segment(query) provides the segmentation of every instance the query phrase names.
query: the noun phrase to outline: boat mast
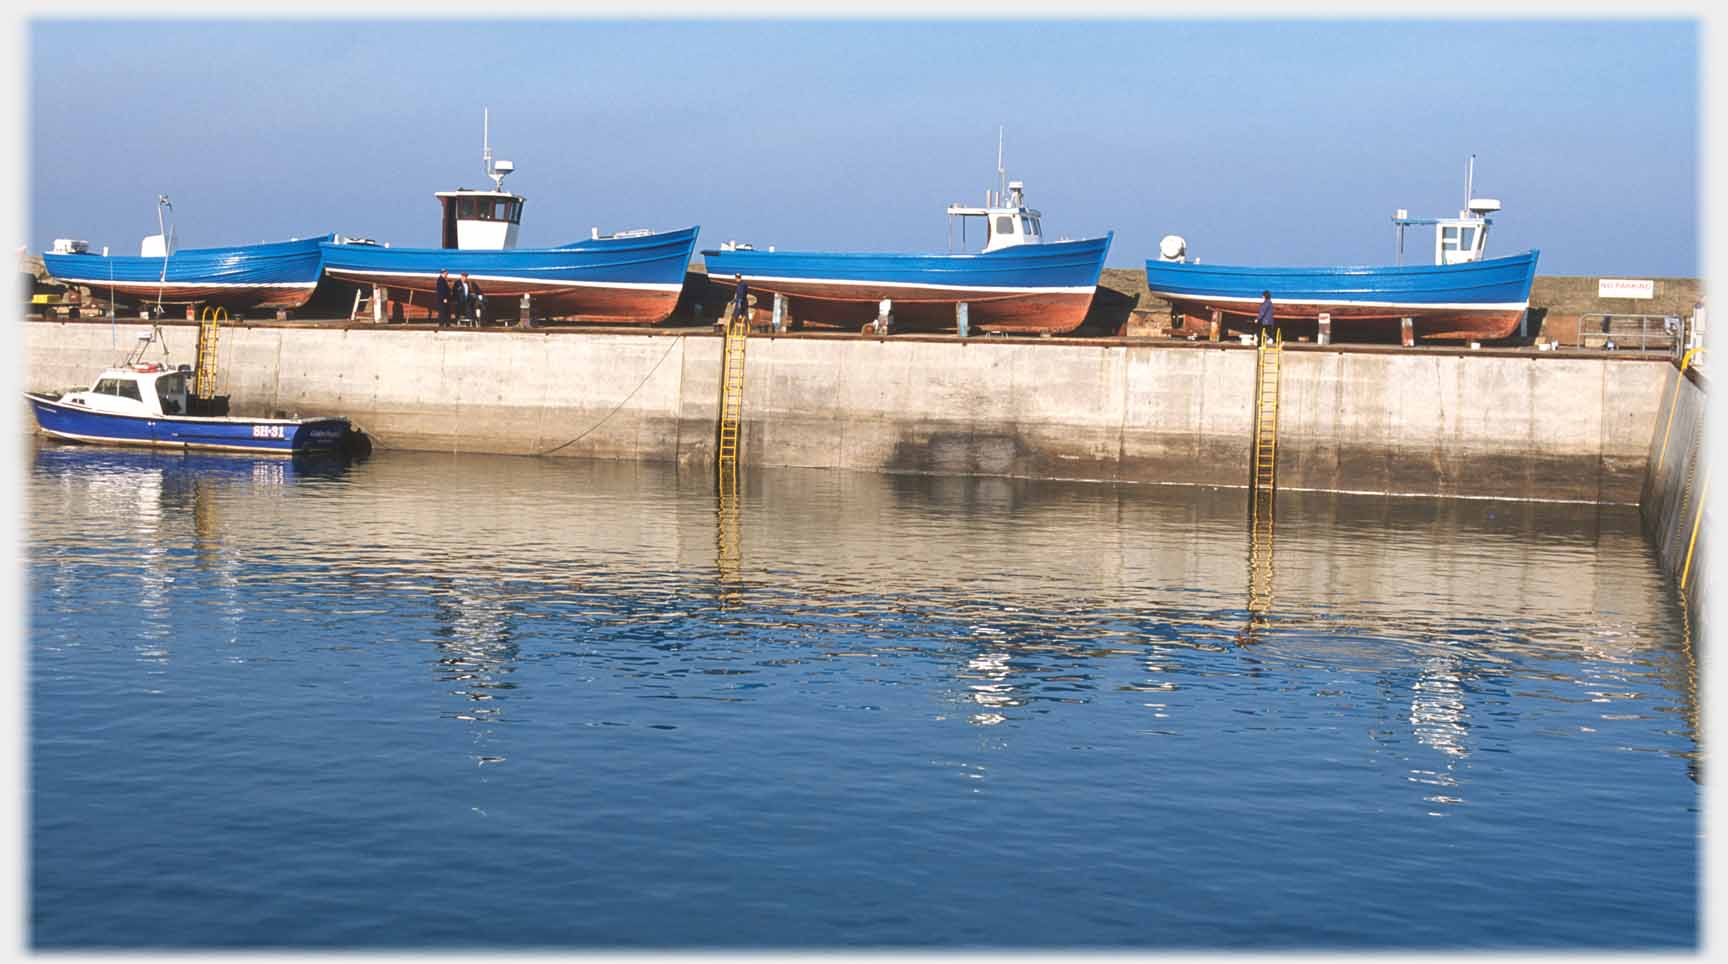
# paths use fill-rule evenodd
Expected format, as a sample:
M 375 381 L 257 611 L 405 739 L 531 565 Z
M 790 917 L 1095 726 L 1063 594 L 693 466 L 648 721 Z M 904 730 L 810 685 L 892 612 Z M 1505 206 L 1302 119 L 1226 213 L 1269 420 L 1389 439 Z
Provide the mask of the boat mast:
M 1003 163 L 1003 143 L 1005 127 L 999 125 L 998 157 L 997 161 L 998 185 L 996 204 L 1000 205 L 1006 193 L 1005 169 Z
M 1473 197 L 1473 174 L 1475 155 L 1471 154 L 1468 161 L 1464 210 L 1468 211 Z
M 163 209 L 172 210 L 171 202 L 166 194 L 158 194 L 158 205 L 159 234 L 163 240 L 164 256 L 159 281 L 158 297 L 156 303 L 156 316 L 160 318 L 168 260 L 171 250 L 166 229 L 164 225 Z

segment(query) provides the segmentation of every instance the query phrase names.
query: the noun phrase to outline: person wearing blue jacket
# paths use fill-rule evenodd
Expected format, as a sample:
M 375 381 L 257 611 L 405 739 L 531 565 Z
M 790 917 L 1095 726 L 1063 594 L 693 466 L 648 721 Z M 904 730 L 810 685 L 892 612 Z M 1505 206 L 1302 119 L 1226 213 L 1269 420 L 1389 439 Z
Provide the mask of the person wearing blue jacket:
M 735 280 L 736 284 L 732 304 L 734 318 L 743 321 L 748 321 L 748 288 L 740 274 L 735 274 Z

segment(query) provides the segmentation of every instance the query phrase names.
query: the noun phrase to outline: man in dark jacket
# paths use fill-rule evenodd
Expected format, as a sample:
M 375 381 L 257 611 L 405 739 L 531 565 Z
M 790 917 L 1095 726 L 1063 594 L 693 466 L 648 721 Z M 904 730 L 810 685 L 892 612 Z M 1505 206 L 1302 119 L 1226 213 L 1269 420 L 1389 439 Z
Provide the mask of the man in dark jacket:
M 436 294 L 439 313 L 439 326 L 444 327 L 450 324 L 451 316 L 452 289 L 447 270 L 441 269 L 437 279 Z
M 733 311 L 733 318 L 740 321 L 747 321 L 748 301 L 747 286 L 740 274 L 735 274 L 736 286 L 732 303 Z
M 1260 344 L 1266 344 L 1271 336 L 1274 329 L 1274 322 L 1273 307 L 1269 291 L 1263 291 L 1263 300 L 1259 307 L 1256 319 L 1258 339 Z
M 469 278 L 468 272 L 463 272 L 461 276 L 461 286 L 463 294 L 463 310 L 465 315 L 473 320 L 477 328 L 482 324 L 484 312 L 484 295 L 477 283 Z

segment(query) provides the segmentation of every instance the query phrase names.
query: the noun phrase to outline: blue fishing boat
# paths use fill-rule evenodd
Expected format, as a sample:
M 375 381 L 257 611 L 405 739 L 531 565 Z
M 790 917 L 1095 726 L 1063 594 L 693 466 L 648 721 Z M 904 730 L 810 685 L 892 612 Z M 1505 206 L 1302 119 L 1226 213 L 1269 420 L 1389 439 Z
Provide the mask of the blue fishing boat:
M 1539 254 L 1536 250 L 1494 259 L 1483 259 L 1491 219 L 1486 216 L 1502 207 L 1497 199 L 1475 198 L 1467 182 L 1465 207 L 1456 218 L 1418 219 L 1400 211 L 1393 219 L 1398 231 L 1398 252 L 1401 260 L 1405 227 L 1431 224 L 1435 229 L 1434 264 L 1307 267 L 1255 267 L 1205 264 L 1188 260 L 1185 239 L 1168 235 L 1160 244 L 1160 257 L 1145 262 L 1149 293 L 1170 302 L 1174 313 L 1205 316 L 1218 311 L 1224 327 L 1251 328 L 1264 294 L 1270 293 L 1276 321 L 1285 330 L 1313 327 L 1325 312 L 1336 336 L 1384 340 L 1400 338 L 1401 319 L 1411 318 L 1411 337 L 1445 340 L 1492 340 L 1513 335 L 1527 309 Z M 1473 158 L 1467 181 L 1473 180 Z
M 233 311 L 298 308 L 310 298 L 322 272 L 321 244 L 335 239 L 330 235 L 272 243 L 176 250 L 162 255 L 112 256 L 79 251 L 42 254 L 46 272 L 62 284 L 87 286 L 97 296 L 133 304 L 204 304 Z
M 143 240 L 139 257 L 90 252 L 88 242 L 58 238 L 52 251 L 42 254 L 45 271 L 60 283 L 89 287 L 95 296 L 131 305 L 204 304 L 234 312 L 252 309 L 294 309 L 309 300 L 322 274 L 322 243 L 335 240 L 334 234 L 278 242 L 177 250 L 172 232 L 164 231 Z M 158 197 L 159 225 L 162 209 L 172 206 L 166 197 Z
M 350 424 L 347 418 L 259 418 L 190 414 L 195 405 L 189 393 L 190 366 L 141 360 L 151 341 L 159 341 L 159 333 L 152 333 L 121 365 L 101 371 L 89 389 L 62 394 L 30 393 L 25 394 L 41 430 L 50 437 L 75 442 L 188 450 L 236 451 L 284 455 L 341 450 L 350 443 Z
M 1092 239 L 1046 241 L 1040 211 L 1025 206 L 1023 182 L 1009 181 L 1006 193 L 990 191 L 982 207 L 948 206 L 952 234 L 953 218 L 983 218 L 987 242 L 978 253 L 845 253 L 760 250 L 746 244 L 701 251 L 710 282 L 731 288 L 740 279 L 752 290 L 785 296 L 789 322 L 859 328 L 887 312 L 896 328 L 951 329 L 957 326 L 957 305 L 966 303 L 968 324 L 981 330 L 1008 333 L 1067 333 L 1080 326 L 1090 308 L 1114 232 Z
M 578 318 L 618 323 L 654 324 L 670 315 L 678 300 L 699 229 L 693 226 L 684 230 L 590 239 L 554 248 L 503 250 L 415 248 L 326 244 L 324 266 L 331 278 L 391 289 L 395 298 L 429 308 L 434 302 L 439 271 L 447 271 L 452 282 L 466 273 L 485 296 L 489 316 L 517 311 L 521 296 L 529 296 L 533 318 Z
M 324 269 L 332 279 L 370 286 L 422 317 L 435 309 L 438 275 L 445 270 L 453 283 L 465 272 L 483 295 L 482 317 L 575 318 L 616 323 L 655 324 L 669 316 L 679 300 L 699 227 L 660 232 L 638 229 L 602 235 L 596 227 L 589 237 L 551 248 L 516 248 L 525 198 L 502 189 L 503 178 L 515 170 L 511 161 L 494 161 L 489 144 L 489 118 L 483 141 L 483 162 L 494 189 L 434 192 L 442 207 L 441 248 L 324 244 Z M 528 299 L 527 315 L 520 315 L 523 297 Z

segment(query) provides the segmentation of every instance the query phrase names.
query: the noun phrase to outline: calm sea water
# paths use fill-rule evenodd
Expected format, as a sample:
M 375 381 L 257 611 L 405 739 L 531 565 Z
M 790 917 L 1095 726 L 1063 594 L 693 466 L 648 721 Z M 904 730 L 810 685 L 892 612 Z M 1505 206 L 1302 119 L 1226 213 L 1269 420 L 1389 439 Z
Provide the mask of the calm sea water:
M 1695 668 L 1678 608 L 1630 509 L 1283 494 L 1272 540 L 1251 536 L 1242 492 L 776 470 L 749 474 L 741 499 L 719 501 L 706 472 L 564 460 L 388 453 L 346 466 L 116 452 L 39 443 L 28 465 L 29 927 L 35 947 L 791 948 L 974 947 L 1188 949 L 1692 947 L 1698 939 L 1699 790 Z

